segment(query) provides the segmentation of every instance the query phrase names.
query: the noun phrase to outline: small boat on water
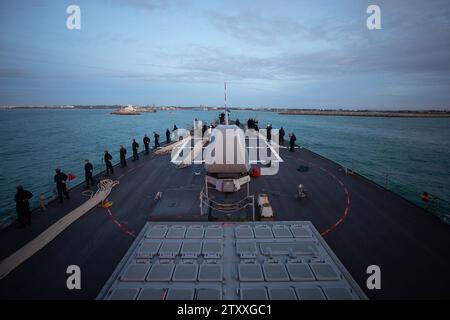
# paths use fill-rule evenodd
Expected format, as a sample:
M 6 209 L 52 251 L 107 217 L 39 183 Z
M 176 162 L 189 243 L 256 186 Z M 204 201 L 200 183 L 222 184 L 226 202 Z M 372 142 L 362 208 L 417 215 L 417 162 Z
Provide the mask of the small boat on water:
M 130 105 L 129 106 L 120 108 L 111 112 L 111 114 L 116 115 L 140 115 L 140 113 L 137 109 Z

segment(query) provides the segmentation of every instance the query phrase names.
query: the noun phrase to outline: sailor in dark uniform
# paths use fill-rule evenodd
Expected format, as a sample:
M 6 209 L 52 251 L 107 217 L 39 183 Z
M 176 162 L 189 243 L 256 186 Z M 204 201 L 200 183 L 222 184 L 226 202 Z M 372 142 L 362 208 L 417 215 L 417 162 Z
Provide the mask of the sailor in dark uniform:
M 175 124 L 172 131 L 174 135 L 174 140 L 175 142 L 178 141 L 178 135 L 177 131 L 178 129 L 176 125 Z
M 290 138 L 290 152 L 294 152 L 295 143 L 296 141 L 296 137 L 294 133 L 291 133 Z
M 154 133 L 154 137 L 155 149 L 159 148 L 160 147 L 159 140 L 159 134 L 155 132 Z
M 145 155 L 148 155 L 149 153 L 149 147 L 150 139 L 147 135 L 146 133 L 143 139 L 143 141 L 145 149 Z
M 135 140 L 134 138 L 133 140 L 132 146 L 133 156 L 133 161 L 139 160 L 138 150 L 139 146 L 139 145 Z
M 109 177 L 109 173 L 110 171 L 113 176 L 114 174 L 114 172 L 112 164 L 112 156 L 113 155 L 109 154 L 108 150 L 105 150 L 104 159 L 104 160 L 106 167 L 106 177 Z
M 54 177 L 54 181 L 56 184 L 57 191 L 58 197 L 58 203 L 63 203 L 63 195 L 65 196 L 68 201 L 70 199 L 66 184 L 67 179 L 68 181 L 68 176 L 64 173 L 58 168 L 55 171 L 56 173 Z
M 30 225 L 31 223 L 31 214 L 29 206 L 29 200 L 33 197 L 32 193 L 28 191 L 23 189 L 24 188 L 20 185 L 16 187 L 16 193 L 14 199 L 16 203 L 16 210 L 18 215 L 19 227 L 20 228 L 24 228 L 26 224 Z
M 279 143 L 280 145 L 284 145 L 284 140 L 285 132 L 282 126 L 279 131 Z
M 126 157 L 127 150 L 125 149 L 123 145 L 120 145 L 120 164 L 121 168 L 123 168 L 127 166 Z
M 93 177 L 93 167 L 91 163 L 87 159 L 84 161 L 85 165 L 84 166 L 85 174 L 86 188 L 90 189 L 90 182 L 93 186 L 95 185 L 95 181 Z
M 171 142 L 171 138 L 170 136 L 171 134 L 169 128 L 167 128 L 166 133 L 166 142 L 169 143 Z
M 269 123 L 266 128 L 267 140 L 267 141 L 271 141 L 271 135 L 272 125 Z

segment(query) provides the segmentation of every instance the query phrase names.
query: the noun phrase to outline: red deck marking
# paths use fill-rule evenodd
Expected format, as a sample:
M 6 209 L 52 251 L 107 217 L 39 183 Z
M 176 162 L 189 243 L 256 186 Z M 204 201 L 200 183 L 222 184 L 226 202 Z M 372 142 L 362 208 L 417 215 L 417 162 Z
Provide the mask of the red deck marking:
M 126 234 L 134 238 L 136 237 L 134 233 L 135 232 L 130 231 L 122 224 L 116 219 L 109 208 L 106 208 L 108 215 L 113 222 L 118 228 Z
M 336 180 L 337 180 L 344 190 L 346 198 L 346 206 L 344 211 L 338 221 L 331 226 L 325 230 L 321 232 L 321 235 L 324 236 L 331 232 L 332 231 L 342 223 L 343 223 L 346 218 L 347 218 L 350 206 L 350 198 L 348 190 L 344 183 L 338 178 L 333 174 L 327 170 L 320 168 L 323 170 L 328 173 Z
M 313 166 L 317 167 L 321 170 L 329 175 L 339 183 L 343 189 L 345 193 L 346 199 L 346 206 L 344 212 L 336 222 L 323 231 L 321 232 L 321 236 L 325 236 L 326 235 L 335 229 L 342 223 L 344 222 L 348 215 L 350 206 L 350 197 L 349 192 L 345 184 L 338 177 L 328 170 L 313 163 L 300 159 L 299 160 L 308 164 L 311 166 Z

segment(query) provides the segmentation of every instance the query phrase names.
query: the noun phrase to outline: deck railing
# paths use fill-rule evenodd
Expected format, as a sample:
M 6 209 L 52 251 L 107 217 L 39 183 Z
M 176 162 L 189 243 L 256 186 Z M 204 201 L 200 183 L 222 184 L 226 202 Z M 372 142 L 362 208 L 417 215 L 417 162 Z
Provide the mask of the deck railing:
M 340 161 L 332 160 L 333 157 L 321 152 L 319 156 L 323 157 L 339 165 L 345 169 L 349 169 L 364 178 L 379 185 L 381 187 L 394 192 L 400 196 L 417 205 L 423 208 L 428 212 L 435 215 L 445 222 L 450 224 L 450 202 L 447 201 L 435 195 L 429 194 L 429 200 L 425 201 L 421 200 L 421 193 L 414 190 L 410 187 L 406 186 L 396 178 L 395 172 L 387 166 L 383 168 L 373 169 L 369 169 L 367 165 L 363 165 L 363 163 L 359 163 L 352 158 L 349 158 L 345 161 Z M 308 147 L 308 142 L 301 146 L 315 153 L 312 149 Z M 422 190 L 426 192 L 428 190 Z
M 425 208 L 426 211 L 431 213 L 437 216 L 443 220 L 447 223 L 450 224 L 450 203 L 440 198 L 433 195 L 429 196 L 430 200 L 426 203 Z
M 222 203 L 215 201 L 209 197 L 207 195 L 204 191 L 204 188 L 200 193 L 200 203 L 201 215 L 205 214 L 203 210 L 204 206 L 211 209 L 227 214 L 234 213 L 232 212 L 237 212 L 250 206 L 252 207 L 252 216 L 254 222 L 255 220 L 255 212 L 254 199 L 254 195 L 249 195 L 234 203 Z

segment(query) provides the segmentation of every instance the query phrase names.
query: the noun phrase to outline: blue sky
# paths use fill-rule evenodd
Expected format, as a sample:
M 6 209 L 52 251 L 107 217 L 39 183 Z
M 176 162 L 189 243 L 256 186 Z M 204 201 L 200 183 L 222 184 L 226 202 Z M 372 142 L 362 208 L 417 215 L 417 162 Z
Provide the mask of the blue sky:
M 170 105 L 222 105 L 223 81 L 229 82 L 229 102 L 231 106 L 394 109 L 450 109 L 450 6 L 447 0 L 419 1 L 367 1 L 363 0 L 345 1 L 263 1 L 117 0 L 58 0 L 1 0 L 0 8 L 0 105 L 143 104 Z M 381 6 L 382 30 L 369 31 L 366 27 L 366 8 L 370 3 Z M 67 30 L 66 25 L 66 7 L 75 3 L 81 7 L 81 30 Z

